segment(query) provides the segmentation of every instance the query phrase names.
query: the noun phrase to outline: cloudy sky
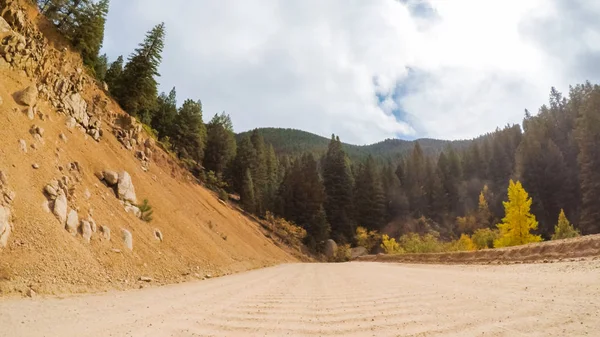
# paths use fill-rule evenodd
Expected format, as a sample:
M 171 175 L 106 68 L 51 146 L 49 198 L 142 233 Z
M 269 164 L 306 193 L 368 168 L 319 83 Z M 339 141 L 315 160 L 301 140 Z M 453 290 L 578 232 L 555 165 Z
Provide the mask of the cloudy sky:
M 162 21 L 166 23 L 167 35 L 159 79 L 161 92 L 176 87 L 179 104 L 186 98 L 202 99 L 205 121 L 221 110 L 231 114 L 236 132 L 259 127 L 281 127 L 302 129 L 325 136 L 338 133 L 343 141 L 358 144 L 372 143 L 388 138 L 412 139 L 422 137 L 453 139 L 471 138 L 509 123 L 520 123 L 526 108 L 533 112 L 546 102 L 551 85 L 566 92 L 569 85 L 600 78 L 600 1 L 573 0 L 170 0 L 112 0 L 103 49 L 111 60 L 122 54 L 128 56 L 151 27 Z

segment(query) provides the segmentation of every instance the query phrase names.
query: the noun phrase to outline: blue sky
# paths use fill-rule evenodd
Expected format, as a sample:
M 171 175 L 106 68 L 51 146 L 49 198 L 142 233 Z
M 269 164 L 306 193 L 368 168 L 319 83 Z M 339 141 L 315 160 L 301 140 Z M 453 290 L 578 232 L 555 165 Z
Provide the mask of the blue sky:
M 600 13 L 600 2 L 580 0 L 370 0 L 308 0 L 300 1 L 278 0 L 198 0 L 194 1 L 174 0 L 113 0 L 111 5 L 103 48 L 111 60 L 130 53 L 153 25 L 164 21 L 168 30 L 159 81 L 162 92 L 176 86 L 179 103 L 187 98 L 202 99 L 205 120 L 222 111 L 231 114 L 236 132 L 266 126 L 297 128 L 329 137 L 332 133 L 338 134 L 343 141 L 358 144 L 372 143 L 388 138 L 411 139 L 421 137 L 452 139 L 472 138 L 506 124 L 520 122 L 525 108 L 534 113 L 546 101 L 551 85 L 565 92 L 569 85 L 600 78 L 600 25 L 596 19 Z

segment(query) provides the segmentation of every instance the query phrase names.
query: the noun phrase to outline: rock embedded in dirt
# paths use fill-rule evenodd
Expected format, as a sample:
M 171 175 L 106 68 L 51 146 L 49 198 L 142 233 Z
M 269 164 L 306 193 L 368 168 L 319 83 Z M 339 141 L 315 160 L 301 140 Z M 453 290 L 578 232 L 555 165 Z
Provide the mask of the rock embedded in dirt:
M 32 166 L 34 169 L 39 169 L 40 167 L 41 166 L 37 163 L 33 163 Z
M 119 173 L 117 187 L 117 191 L 120 199 L 129 202 L 133 204 L 137 204 L 137 200 L 134 186 L 131 177 L 127 171 L 123 171 Z
M 86 220 L 87 221 L 90 223 L 91 229 L 93 233 L 97 232 L 97 225 L 94 219 L 92 218 L 91 214 L 89 214 Z
M 324 249 L 325 254 L 328 259 L 334 258 L 337 250 L 337 245 L 335 241 L 331 239 L 328 239 L 325 244 L 325 251 Z
M 76 235 L 79 224 L 79 218 L 78 214 L 75 210 L 71 209 L 68 214 L 67 216 L 66 225 L 66 230 L 73 235 Z
M 142 214 L 140 209 L 136 206 L 126 203 L 124 208 L 127 213 L 133 213 L 136 217 L 140 218 Z
M 351 254 L 350 252 L 351 258 L 352 259 L 354 259 L 361 256 L 369 254 L 366 248 L 361 246 L 360 246 L 358 247 L 351 248 Z
M 29 120 L 34 120 L 35 116 L 35 114 L 33 108 L 30 106 L 29 106 L 26 111 L 26 114 Z
M 35 291 L 30 288 L 26 291 L 26 296 L 32 298 L 36 297 L 36 295 L 37 295 Z
M 59 139 L 66 143 L 68 139 L 67 138 L 65 134 L 64 133 L 60 133 L 59 135 Z
M 63 102 L 68 111 L 70 111 L 71 116 L 79 123 L 86 127 L 89 125 L 89 117 L 87 113 L 87 102 L 83 99 L 79 93 L 73 93 L 63 99 Z
M 25 140 L 21 139 L 19 141 L 19 146 L 22 152 L 27 153 L 27 144 Z
M 8 183 L 8 179 L 7 174 L 3 171 L 0 170 L 0 184 L 5 185 Z
M 52 199 L 56 199 L 57 196 L 60 188 L 57 181 L 55 180 L 53 180 L 44 187 L 44 192 Z
M 10 221 L 11 217 L 11 212 L 9 208 L 4 206 L 0 205 L 0 247 L 6 247 L 8 243 L 8 239 L 10 236 L 12 230 L 12 226 Z
M 130 250 L 130 251 L 133 250 L 133 238 L 131 232 L 125 229 L 122 229 L 122 235 L 123 243 L 125 244 L 126 248 Z
M 62 189 L 57 190 L 57 196 L 54 202 L 53 212 L 54 214 L 58 219 L 61 224 L 65 224 L 67 219 L 67 209 L 68 207 L 66 195 Z
M 81 231 L 83 239 L 88 243 L 90 242 L 91 237 L 93 233 L 90 222 L 85 220 L 82 220 L 81 223 Z
M 104 170 L 102 175 L 107 184 L 110 186 L 117 184 L 119 180 L 119 174 L 113 171 L 108 170 Z
M 32 85 L 16 93 L 15 96 L 17 103 L 28 106 L 32 107 L 37 103 L 38 93 L 37 88 L 33 85 Z
M 139 280 L 145 282 L 152 282 L 153 279 L 151 277 L 145 276 L 140 276 Z
M 154 229 L 154 234 L 155 238 L 161 242 L 163 241 L 163 235 L 161 231 L 157 228 Z
M 77 121 L 73 117 L 69 116 L 66 121 L 66 126 L 68 129 L 72 129 L 77 125 Z
M 110 241 L 111 237 L 111 231 L 109 227 L 105 225 L 101 225 L 100 228 L 100 232 L 102 232 L 102 236 L 105 240 Z

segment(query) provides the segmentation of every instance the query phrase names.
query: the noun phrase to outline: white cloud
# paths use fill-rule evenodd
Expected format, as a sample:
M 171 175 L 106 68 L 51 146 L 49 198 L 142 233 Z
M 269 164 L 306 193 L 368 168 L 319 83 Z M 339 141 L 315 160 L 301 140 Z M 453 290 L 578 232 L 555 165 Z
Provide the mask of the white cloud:
M 167 27 L 167 38 L 160 78 L 161 89 L 167 91 L 176 86 L 180 102 L 185 98 L 202 99 L 206 120 L 213 114 L 224 110 L 231 115 L 237 131 L 266 126 L 298 128 L 326 136 L 336 132 L 346 142 L 369 143 L 392 137 L 413 137 L 464 138 L 473 137 L 511 122 L 520 122 L 524 107 L 534 111 L 545 101 L 550 85 L 565 86 L 566 72 L 559 68 L 548 69 L 549 57 L 541 48 L 523 35 L 520 24 L 534 13 L 540 16 L 551 15 L 552 11 L 539 11 L 545 0 L 494 1 L 462 0 L 434 0 L 430 2 L 386 0 L 304 0 L 188 1 L 130 0 L 113 3 L 109 17 L 105 49 L 112 57 L 129 53 L 152 25 L 164 20 Z M 403 81 L 408 89 L 407 95 L 395 96 L 396 84 Z M 420 16 L 423 4 L 431 6 L 432 18 Z M 398 121 L 392 113 L 399 107 L 403 108 L 405 121 Z M 379 105 L 376 94 L 387 98 Z M 410 76 L 407 67 L 416 70 L 416 76 Z

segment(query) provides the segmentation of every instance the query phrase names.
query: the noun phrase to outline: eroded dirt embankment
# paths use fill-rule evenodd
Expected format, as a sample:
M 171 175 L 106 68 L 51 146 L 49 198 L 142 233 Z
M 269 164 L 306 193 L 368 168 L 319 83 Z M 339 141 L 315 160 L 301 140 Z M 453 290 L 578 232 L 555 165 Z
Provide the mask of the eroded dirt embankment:
M 432 253 L 422 254 L 408 254 L 388 255 L 384 254 L 363 256 L 358 258 L 359 261 L 396 262 L 417 263 L 472 264 L 492 264 L 542 262 L 583 258 L 600 258 L 600 234 L 596 235 L 591 235 L 570 239 L 550 241 L 506 248 L 481 250 L 477 251 L 465 252 Z

